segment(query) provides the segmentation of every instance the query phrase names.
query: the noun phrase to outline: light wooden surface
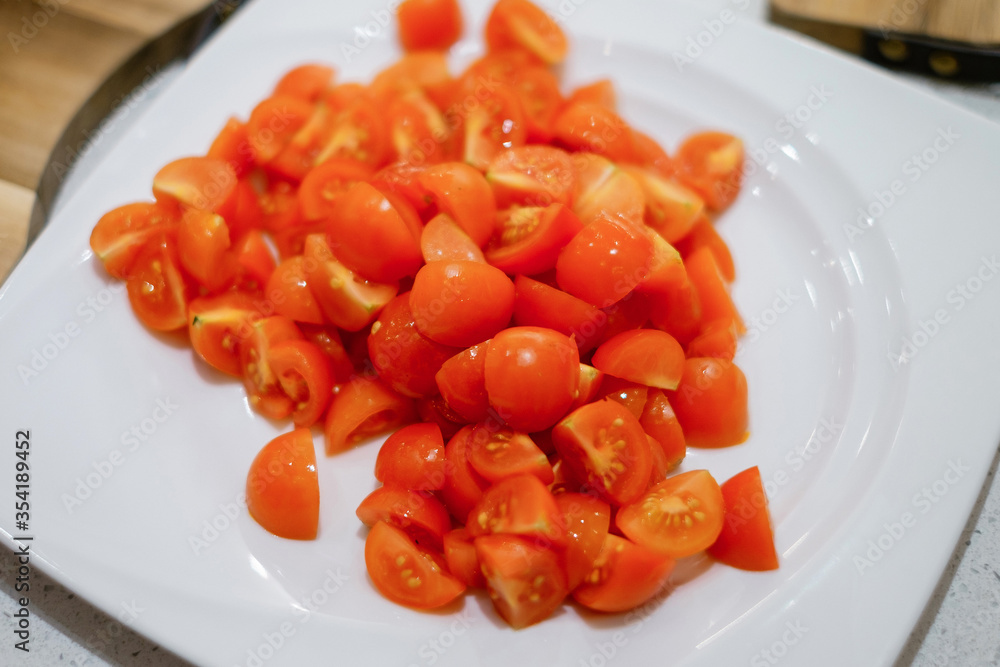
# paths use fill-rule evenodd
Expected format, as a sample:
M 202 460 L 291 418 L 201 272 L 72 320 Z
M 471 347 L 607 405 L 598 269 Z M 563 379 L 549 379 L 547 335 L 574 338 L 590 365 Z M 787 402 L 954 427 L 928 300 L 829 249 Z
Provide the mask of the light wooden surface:
M 0 0 L 0 182 L 0 283 L 23 252 L 36 186 L 56 142 L 75 113 L 102 81 L 139 47 L 183 18 L 210 4 L 205 0 L 54 0 L 43 3 L 12 0 Z
M 1000 45 L 1000 0 L 772 0 L 771 5 L 781 11 L 807 19 L 914 34 L 984 45 Z

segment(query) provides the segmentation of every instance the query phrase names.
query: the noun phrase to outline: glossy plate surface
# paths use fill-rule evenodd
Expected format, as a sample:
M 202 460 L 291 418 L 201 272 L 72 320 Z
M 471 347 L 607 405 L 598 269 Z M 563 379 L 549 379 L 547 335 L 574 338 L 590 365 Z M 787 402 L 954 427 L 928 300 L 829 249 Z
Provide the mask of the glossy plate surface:
M 705 15 L 687 5 L 628 2 L 565 2 L 552 8 L 573 40 L 565 87 L 607 76 L 615 79 L 624 117 L 674 150 L 683 134 L 708 126 L 741 135 L 750 155 L 744 193 L 718 226 L 734 249 L 739 275 L 733 294 L 750 327 L 737 357 L 750 382 L 752 436 L 744 446 L 725 451 L 691 451 L 683 469 L 706 467 L 720 480 L 759 464 L 769 492 L 782 567 L 775 573 L 749 574 L 698 561 L 683 564 L 670 596 L 629 615 L 595 616 L 569 608 L 538 626 L 514 633 L 495 617 L 485 596 L 470 596 L 452 613 L 420 615 L 381 599 L 367 580 L 363 559 L 364 531 L 353 512 L 373 487 L 374 444 L 319 462 L 322 526 L 315 543 L 285 542 L 260 530 L 239 504 L 249 462 L 280 427 L 249 412 L 241 386 L 209 371 L 177 339 L 151 335 L 132 317 L 124 290 L 107 278 L 87 247 L 90 228 L 104 211 L 149 196 L 152 176 L 166 161 L 203 151 L 230 114 L 245 117 L 287 68 L 311 59 L 336 64 L 342 79 L 365 80 L 398 56 L 384 3 L 258 0 L 223 28 L 126 136 L 48 227 L 0 293 L 0 392 L 6 438 L 30 428 L 33 562 L 114 616 L 130 602 L 142 610 L 131 626 L 199 665 L 600 665 L 614 659 L 624 664 L 757 665 L 785 655 L 793 665 L 887 664 L 897 654 L 937 581 L 975 499 L 1000 436 L 1000 347 L 993 342 L 1000 320 L 996 170 L 1000 133 L 996 126 L 902 85 L 879 72 L 741 19 L 737 4 L 726 14 Z M 475 55 L 487 6 L 479 1 L 467 8 L 469 36 L 454 53 L 456 69 Z M 0 514 L 4 539 L 21 536 L 7 507 Z M 13 490 L 13 464 L 0 477 Z

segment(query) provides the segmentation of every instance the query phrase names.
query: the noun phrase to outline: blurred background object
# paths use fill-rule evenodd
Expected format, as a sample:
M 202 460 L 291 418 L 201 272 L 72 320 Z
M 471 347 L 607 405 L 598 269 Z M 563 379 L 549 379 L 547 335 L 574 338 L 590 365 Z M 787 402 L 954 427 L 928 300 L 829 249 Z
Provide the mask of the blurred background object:
M 772 0 L 770 17 L 773 22 L 798 31 L 885 66 L 953 80 L 991 82 L 1000 81 L 1000 0 Z

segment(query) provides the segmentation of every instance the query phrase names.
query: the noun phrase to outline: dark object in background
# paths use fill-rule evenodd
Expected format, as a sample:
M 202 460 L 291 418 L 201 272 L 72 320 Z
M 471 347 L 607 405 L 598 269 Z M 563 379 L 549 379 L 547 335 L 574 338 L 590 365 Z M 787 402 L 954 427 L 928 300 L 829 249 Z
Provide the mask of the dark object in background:
M 775 23 L 803 33 L 887 67 L 914 72 L 947 80 L 971 82 L 1000 82 L 1000 0 L 871 0 L 862 7 L 836 0 L 771 0 L 770 18 Z

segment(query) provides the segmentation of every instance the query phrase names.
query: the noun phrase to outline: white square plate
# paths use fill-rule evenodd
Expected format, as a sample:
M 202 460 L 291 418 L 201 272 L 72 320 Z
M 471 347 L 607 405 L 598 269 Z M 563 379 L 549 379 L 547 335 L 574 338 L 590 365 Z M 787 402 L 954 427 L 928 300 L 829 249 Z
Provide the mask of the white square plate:
M 458 613 L 415 613 L 382 599 L 367 581 L 362 554 L 364 531 L 352 513 L 373 486 L 374 444 L 320 462 L 322 533 L 314 543 L 287 542 L 264 533 L 238 504 L 250 460 L 280 429 L 249 411 L 240 385 L 207 371 L 184 345 L 148 333 L 133 317 L 123 290 L 106 276 L 88 248 L 89 230 L 105 210 L 148 197 L 153 173 L 172 158 L 203 152 L 229 115 L 245 116 L 287 68 L 305 61 L 332 62 L 343 79 L 365 80 L 398 56 L 385 3 L 257 0 L 223 28 L 112 151 L 54 219 L 0 292 L 0 394 L 5 438 L 30 428 L 32 562 L 113 616 L 132 602 L 141 610 L 132 627 L 200 665 L 545 665 L 664 664 L 688 665 L 887 664 L 897 654 L 938 580 L 982 483 L 1000 435 L 1000 348 L 992 334 L 1000 328 L 1000 224 L 1000 129 L 845 58 L 740 18 L 740 3 L 717 15 L 679 4 L 566 0 L 551 7 L 573 40 L 566 87 L 608 75 L 618 84 L 623 116 L 673 149 L 684 134 L 702 126 L 725 129 L 743 137 L 750 155 L 744 194 L 719 224 L 735 255 L 739 275 L 733 295 L 751 327 L 737 358 L 749 379 L 752 435 L 747 444 L 725 451 L 691 451 L 684 468 L 708 467 L 719 480 L 758 464 L 768 487 L 782 567 L 776 573 L 752 574 L 698 561 L 682 568 L 693 577 L 638 613 L 604 617 L 567 609 L 538 626 L 515 632 L 496 619 L 485 596 L 468 596 Z M 468 37 L 455 51 L 456 68 L 478 52 L 486 3 L 466 3 Z M 13 498 L 0 514 L 5 541 L 15 545 Z M 13 497 L 15 460 L 9 456 L 0 480 Z M 375 33 L 366 43 L 353 27 Z

